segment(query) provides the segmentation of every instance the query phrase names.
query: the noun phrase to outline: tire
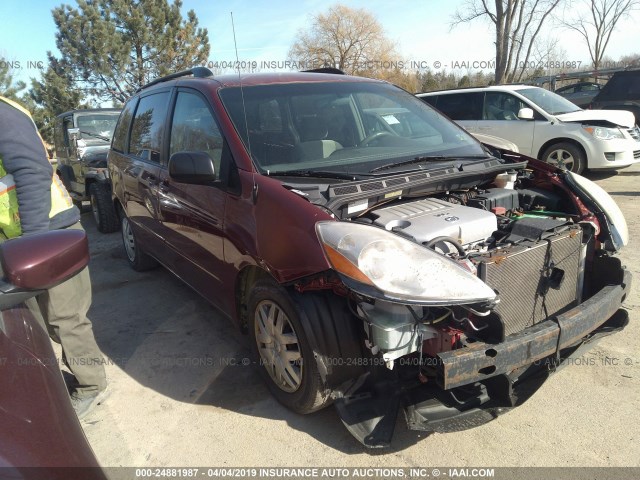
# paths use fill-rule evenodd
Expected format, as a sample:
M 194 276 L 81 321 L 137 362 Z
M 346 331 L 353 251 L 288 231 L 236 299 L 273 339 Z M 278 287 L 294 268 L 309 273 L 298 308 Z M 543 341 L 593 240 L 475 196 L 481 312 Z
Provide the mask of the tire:
M 155 259 L 145 253 L 139 244 L 135 236 L 134 231 L 129 220 L 124 211 L 121 211 L 121 230 L 124 250 L 128 261 L 131 267 L 136 271 L 142 272 L 156 267 L 158 263 Z
M 111 233 L 119 230 L 119 223 L 117 213 L 112 202 L 110 189 L 105 185 L 98 183 L 91 183 L 89 190 L 91 208 L 98 230 L 102 233 Z
M 329 303 L 335 306 L 339 303 L 338 297 L 313 292 L 302 294 L 289 292 L 269 278 L 257 281 L 252 288 L 248 303 L 249 321 L 249 331 L 252 349 L 262 375 L 270 391 L 281 404 L 300 414 L 309 414 L 332 404 L 332 389 L 345 379 L 345 370 L 333 367 L 323 378 L 318 369 L 317 357 L 334 358 L 344 358 L 346 350 L 341 346 L 358 344 L 354 334 L 345 334 L 344 338 L 336 338 L 336 334 L 341 331 L 336 325 L 354 325 L 352 318 L 344 318 L 339 314 L 331 315 L 331 311 L 338 312 L 339 308 L 326 308 Z M 314 345 L 313 349 L 309 340 L 310 324 L 314 324 L 315 330 L 321 330 L 324 337 L 324 344 L 331 347 Z M 347 377 L 359 376 L 356 372 L 349 372 Z M 334 337 L 330 342 L 326 337 Z M 328 315 L 318 316 L 322 312 Z M 311 329 L 312 335 L 317 336 Z
M 586 161 L 585 156 L 581 149 L 572 143 L 565 142 L 561 142 L 552 145 L 545 150 L 542 156 L 542 160 L 548 163 L 555 165 L 562 166 L 575 173 L 581 174 L 586 167 Z

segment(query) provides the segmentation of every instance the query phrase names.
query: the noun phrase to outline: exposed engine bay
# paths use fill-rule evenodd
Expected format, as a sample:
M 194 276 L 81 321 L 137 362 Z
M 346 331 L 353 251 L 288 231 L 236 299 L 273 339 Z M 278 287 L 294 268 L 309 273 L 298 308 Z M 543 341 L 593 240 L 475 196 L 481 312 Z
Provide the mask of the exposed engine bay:
M 356 342 L 345 344 L 340 362 L 330 356 L 322 368 L 340 378 L 331 395 L 344 425 L 364 446 L 377 447 L 389 445 L 398 412 L 402 405 L 409 429 L 442 432 L 462 430 L 485 423 L 525 401 L 558 366 L 588 350 L 598 339 L 625 328 L 629 316 L 619 307 L 628 295 L 631 277 L 615 254 L 628 242 L 628 230 L 622 214 L 608 194 L 586 178 L 528 159 L 529 164 L 515 163 L 501 169 L 489 161 L 477 168 L 482 174 L 465 176 L 467 168 L 452 167 L 440 176 L 422 172 L 414 173 L 419 180 L 425 174 L 430 184 L 412 183 L 412 172 L 392 177 L 359 180 L 328 187 L 325 201 L 311 188 L 298 191 L 340 221 L 320 222 L 315 226 L 327 258 L 339 276 L 325 276 L 295 287 L 300 290 L 328 288 L 345 299 Z M 356 359 L 350 363 L 340 363 L 346 357 Z M 337 351 L 335 346 L 318 350 Z M 508 154 L 520 161 L 523 156 Z M 482 167 L 492 167 L 489 175 Z
M 398 234 L 448 257 L 481 279 L 497 293 L 496 304 L 488 306 L 419 306 L 361 298 L 354 310 L 363 321 L 367 346 L 373 354 L 381 354 L 388 368 L 393 369 L 398 359 L 410 354 L 426 357 L 435 357 L 440 353 L 457 349 L 477 341 L 492 343 L 502 342 L 507 337 L 581 303 L 584 280 L 585 260 L 589 243 L 593 244 L 593 227 L 589 224 L 577 223 L 575 211 L 559 191 L 534 187 L 525 170 L 517 176 L 516 188 L 499 188 L 494 185 L 438 194 L 426 198 L 401 200 L 369 210 L 354 221 L 370 224 Z

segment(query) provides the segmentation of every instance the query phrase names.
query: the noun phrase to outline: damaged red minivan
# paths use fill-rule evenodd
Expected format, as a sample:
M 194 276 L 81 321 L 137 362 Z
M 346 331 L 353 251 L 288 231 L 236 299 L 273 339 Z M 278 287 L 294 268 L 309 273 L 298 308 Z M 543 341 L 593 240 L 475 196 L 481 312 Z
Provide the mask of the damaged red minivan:
M 309 413 L 334 403 L 347 429 L 369 448 L 389 445 L 399 410 L 404 409 L 409 428 L 428 431 L 453 431 L 481 424 L 522 403 L 569 357 L 601 336 L 624 328 L 629 318 L 621 308 L 632 278 L 615 255 L 628 241 L 627 223 L 612 198 L 590 180 L 521 155 L 485 146 L 422 101 L 386 82 L 348 76 L 335 71 L 214 76 L 205 68 L 196 68 L 156 80 L 138 91 L 125 105 L 116 129 L 108 160 L 116 208 L 120 213 L 124 247 L 131 266 L 140 271 L 160 263 L 210 301 L 248 333 L 261 372 L 275 398 L 296 412 Z

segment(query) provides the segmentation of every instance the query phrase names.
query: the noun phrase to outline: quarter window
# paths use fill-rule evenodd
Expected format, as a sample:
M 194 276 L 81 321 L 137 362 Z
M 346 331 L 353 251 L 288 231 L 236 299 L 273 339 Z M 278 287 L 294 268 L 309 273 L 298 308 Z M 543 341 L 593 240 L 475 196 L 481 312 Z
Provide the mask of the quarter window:
M 126 104 L 119 118 L 115 131 L 111 148 L 116 151 L 122 152 L 126 152 L 126 143 L 136 103 L 134 99 Z

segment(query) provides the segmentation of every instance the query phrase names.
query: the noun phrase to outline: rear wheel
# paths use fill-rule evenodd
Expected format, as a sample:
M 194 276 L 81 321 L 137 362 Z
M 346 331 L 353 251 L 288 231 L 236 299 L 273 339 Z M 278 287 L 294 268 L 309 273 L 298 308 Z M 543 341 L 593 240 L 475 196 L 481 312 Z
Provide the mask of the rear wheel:
M 131 224 L 128 218 L 124 212 L 121 212 L 121 228 L 123 244 L 127 259 L 132 268 L 137 271 L 144 271 L 155 267 L 159 264 L 155 259 L 145 253 L 137 241 Z
M 117 231 L 119 227 L 118 216 L 111 200 L 111 193 L 108 186 L 98 183 L 92 183 L 89 188 L 91 207 L 98 231 L 105 233 L 109 233 Z
M 566 142 L 562 142 L 552 145 L 546 149 L 542 156 L 542 160 L 554 165 L 566 168 L 566 169 L 579 174 L 586 168 L 586 161 L 584 153 L 576 145 Z

